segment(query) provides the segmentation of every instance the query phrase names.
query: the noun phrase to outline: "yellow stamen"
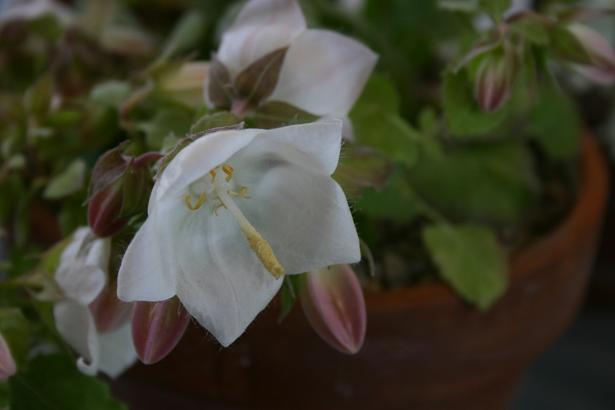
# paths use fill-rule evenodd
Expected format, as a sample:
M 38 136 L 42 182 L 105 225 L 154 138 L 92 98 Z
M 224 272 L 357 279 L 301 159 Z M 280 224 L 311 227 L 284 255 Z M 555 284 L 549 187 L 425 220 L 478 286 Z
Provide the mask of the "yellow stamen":
M 215 182 L 216 173 L 216 169 L 215 168 L 209 171 L 209 172 L 211 179 L 212 182 Z
M 273 250 L 267 241 L 251 226 L 252 229 L 246 229 L 242 226 L 241 228 L 248 241 L 251 248 L 255 253 L 265 268 L 276 278 L 282 277 L 285 273 L 285 271 L 274 254 Z
M 223 164 L 225 165 L 222 165 L 222 170 L 226 175 L 225 180 L 228 182 L 232 179 L 234 171 L 233 167 L 227 164 Z
M 247 199 L 250 198 L 249 195 L 249 191 L 247 187 L 245 186 L 240 186 L 238 190 L 239 191 L 229 191 L 229 193 L 230 195 Z
M 251 248 L 263 265 L 275 278 L 279 278 L 285 274 L 285 270 L 276 257 L 270 245 L 258 232 L 250 223 L 240 210 L 226 191 L 220 187 L 216 187 L 216 192 L 221 202 L 229 211 L 239 225 L 247 240 Z
M 201 208 L 202 205 L 207 201 L 207 197 L 205 192 L 201 192 L 203 193 L 200 193 L 195 203 L 193 205 L 192 201 L 193 197 L 189 194 L 184 195 L 184 202 L 185 204 L 190 210 L 195 211 Z

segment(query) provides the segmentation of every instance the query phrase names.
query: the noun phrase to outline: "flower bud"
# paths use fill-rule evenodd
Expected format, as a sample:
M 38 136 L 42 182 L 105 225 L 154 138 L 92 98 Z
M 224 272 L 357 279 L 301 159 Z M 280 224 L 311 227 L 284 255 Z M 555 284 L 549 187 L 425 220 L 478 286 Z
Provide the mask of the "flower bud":
M 181 339 L 188 325 L 190 317 L 178 298 L 174 297 L 168 300 L 157 302 L 136 302 L 132 320 L 132 328 L 133 342 L 140 360 L 145 364 L 153 364 L 163 359 L 172 351 Z
M 158 83 L 161 90 L 174 99 L 189 106 L 199 107 L 202 103 L 206 77 L 208 72 L 208 68 L 209 64 L 205 62 L 190 62 L 184 64 L 173 70 L 161 76 Z
M 301 279 L 299 295 L 304 312 L 308 320 L 318 335 L 331 346 L 343 353 L 354 354 L 358 352 L 363 344 L 366 328 L 366 309 L 361 286 L 355 274 L 349 265 L 338 265 L 305 274 Z
M 479 66 L 476 75 L 474 92 L 475 98 L 482 110 L 489 112 L 495 111 L 501 107 L 509 98 L 516 71 L 515 65 L 512 59 L 500 54 L 492 54 L 484 59 Z
M 10 350 L 8 345 L 1 333 L 0 335 L 0 382 L 3 382 L 16 373 L 16 364 Z
M 129 321 L 131 316 L 133 304 L 120 301 L 117 297 L 117 283 L 115 282 L 105 287 L 97 297 L 89 306 L 95 321 L 97 329 L 99 333 L 105 333 L 113 331 L 117 329 Z
M 130 217 L 144 210 L 152 188 L 152 178 L 148 166 L 152 162 L 160 158 L 160 154 L 153 152 L 144 154 L 136 158 L 122 154 L 124 146 L 123 144 L 102 155 L 97 162 L 93 171 L 90 186 L 90 196 L 88 202 L 88 223 L 96 235 L 103 237 L 111 236 L 123 228 Z
M 585 75 L 590 79 L 599 83 L 608 85 L 615 82 L 615 51 L 604 37 L 596 31 L 584 25 L 578 24 L 573 24 L 568 27 L 569 32 L 575 37 L 589 57 L 589 64 L 580 64 L 577 68 L 579 72 Z

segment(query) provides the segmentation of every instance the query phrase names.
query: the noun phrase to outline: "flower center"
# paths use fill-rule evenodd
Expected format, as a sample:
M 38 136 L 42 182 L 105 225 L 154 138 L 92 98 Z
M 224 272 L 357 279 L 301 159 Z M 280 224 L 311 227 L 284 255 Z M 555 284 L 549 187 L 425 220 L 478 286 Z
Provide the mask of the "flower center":
M 192 184 L 188 193 L 184 195 L 184 204 L 191 211 L 198 210 L 212 199 L 211 207 L 212 213 L 216 215 L 219 209 L 224 208 L 228 210 L 238 224 L 252 250 L 257 256 L 265 268 L 276 278 L 283 276 L 285 272 L 275 255 L 270 245 L 260 234 L 248 220 L 236 204 L 232 197 L 249 199 L 249 189 L 239 184 L 235 190 L 234 169 L 230 164 L 224 164 L 213 169 L 209 173 L 209 178 L 204 178 Z M 193 188 L 197 189 L 198 194 L 195 194 Z

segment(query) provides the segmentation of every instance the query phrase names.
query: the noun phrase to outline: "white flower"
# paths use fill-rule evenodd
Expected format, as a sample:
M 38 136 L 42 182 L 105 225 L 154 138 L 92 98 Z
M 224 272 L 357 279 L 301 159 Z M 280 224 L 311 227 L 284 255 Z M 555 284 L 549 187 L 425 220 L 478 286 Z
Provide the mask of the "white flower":
M 288 47 L 277 82 L 272 93 L 266 100 L 285 102 L 305 111 L 320 116 L 345 117 L 360 94 L 377 60 L 377 55 L 360 43 L 348 37 L 327 30 L 307 29 L 305 19 L 297 0 L 250 0 L 242 9 L 234 22 L 224 34 L 216 58 L 226 66 L 232 79 L 260 58 L 274 51 Z M 209 106 L 213 106 L 209 93 L 209 88 L 206 84 L 206 100 Z
M 137 356 L 132 343 L 130 322 L 108 333 L 101 333 L 97 330 L 95 320 L 89 306 L 105 288 L 110 255 L 110 239 L 97 239 L 89 228 L 83 227 L 76 231 L 71 242 L 62 253 L 59 266 L 55 274 L 55 278 L 65 297 L 54 305 L 54 315 L 57 329 L 64 339 L 82 356 L 77 363 L 80 370 L 86 374 L 95 375 L 99 370 L 114 378 L 135 362 Z
M 338 163 L 341 141 L 341 120 L 329 120 L 268 130 L 249 129 L 219 131 L 205 136 L 190 144 L 173 159 L 157 181 L 151 194 L 147 219 L 127 249 L 119 271 L 118 297 L 126 301 L 159 301 L 177 295 L 187 310 L 225 346 L 231 344 L 269 302 L 281 286 L 283 274 L 297 274 L 340 263 L 354 263 L 360 259 L 358 237 L 344 193 L 331 176 Z

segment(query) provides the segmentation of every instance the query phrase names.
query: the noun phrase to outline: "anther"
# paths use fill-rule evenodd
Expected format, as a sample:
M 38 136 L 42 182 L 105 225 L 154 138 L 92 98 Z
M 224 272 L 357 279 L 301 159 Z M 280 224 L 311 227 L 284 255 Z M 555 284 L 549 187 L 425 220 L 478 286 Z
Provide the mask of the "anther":
M 195 211 L 199 209 L 207 200 L 207 197 L 205 192 L 201 192 L 203 193 L 200 193 L 195 203 L 193 205 L 192 200 L 192 195 L 188 194 L 187 193 L 184 197 L 184 202 L 185 204 L 190 210 Z
M 222 170 L 226 175 L 225 180 L 228 182 L 232 179 L 234 171 L 233 167 L 227 164 L 223 164 L 225 165 L 222 165 Z

